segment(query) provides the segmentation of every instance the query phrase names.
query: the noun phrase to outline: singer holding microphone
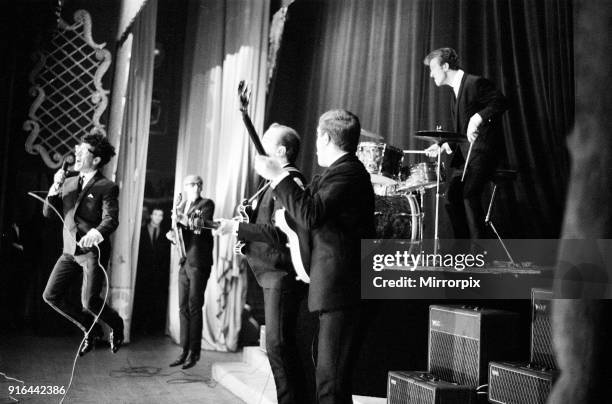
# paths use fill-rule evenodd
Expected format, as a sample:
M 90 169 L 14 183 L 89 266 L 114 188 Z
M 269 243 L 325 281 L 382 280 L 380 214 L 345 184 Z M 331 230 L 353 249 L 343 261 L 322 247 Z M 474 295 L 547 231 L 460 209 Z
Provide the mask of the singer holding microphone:
M 123 332 L 124 328 L 123 320 L 118 313 L 106 304 L 100 296 L 105 278 L 101 264 L 105 269 L 109 261 L 111 247 L 109 238 L 118 226 L 118 186 L 103 176 L 99 170 L 116 154 L 114 148 L 102 134 L 90 134 L 84 136 L 80 144 L 76 146 L 74 170 L 79 174 L 67 177 L 67 163 L 56 173 L 43 208 L 43 215 L 51 218 L 54 214 L 50 205 L 63 214 L 65 225 L 63 229 L 63 253 L 57 261 L 49 277 L 43 296 L 45 302 L 81 329 L 87 335 L 79 353 L 81 356 L 93 349 L 96 339 L 102 336 L 101 327 L 96 323 L 91 333 L 87 334 L 97 314 L 101 311 L 100 319 L 111 328 L 110 340 L 111 350 L 114 354 L 120 347 L 124 338 Z M 70 304 L 66 299 L 70 284 L 80 277 L 81 270 L 83 274 L 82 301 L 82 308 Z

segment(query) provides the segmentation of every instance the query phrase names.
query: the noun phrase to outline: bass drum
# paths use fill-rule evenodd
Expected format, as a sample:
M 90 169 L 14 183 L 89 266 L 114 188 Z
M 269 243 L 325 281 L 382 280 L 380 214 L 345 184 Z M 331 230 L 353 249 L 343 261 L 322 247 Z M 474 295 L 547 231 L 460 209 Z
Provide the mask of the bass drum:
M 411 194 L 404 195 L 384 196 L 375 195 L 375 222 L 377 238 L 384 239 L 403 239 L 415 241 L 420 240 L 421 234 L 421 222 L 422 218 L 418 201 L 415 195 Z

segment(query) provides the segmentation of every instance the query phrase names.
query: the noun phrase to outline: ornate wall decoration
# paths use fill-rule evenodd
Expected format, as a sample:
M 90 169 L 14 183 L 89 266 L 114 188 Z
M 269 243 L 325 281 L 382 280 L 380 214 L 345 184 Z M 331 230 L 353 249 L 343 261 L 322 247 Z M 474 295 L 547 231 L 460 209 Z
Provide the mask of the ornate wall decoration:
M 28 118 L 22 127 L 29 133 L 25 146 L 28 153 L 40 155 L 48 167 L 55 169 L 60 166 L 64 157 L 70 153 L 83 135 L 90 133 L 101 133 L 105 135 L 105 129 L 99 119 L 107 107 L 109 91 L 102 88 L 102 79 L 111 64 L 111 54 L 105 47 L 106 43 L 96 44 L 92 37 L 92 26 L 90 14 L 84 10 L 77 10 L 74 15 L 74 25 L 69 25 L 62 19 L 58 19 L 58 27 L 53 34 L 51 44 L 46 50 L 36 53 L 37 64 L 30 75 L 31 88 L 30 93 L 35 98 L 29 110 Z

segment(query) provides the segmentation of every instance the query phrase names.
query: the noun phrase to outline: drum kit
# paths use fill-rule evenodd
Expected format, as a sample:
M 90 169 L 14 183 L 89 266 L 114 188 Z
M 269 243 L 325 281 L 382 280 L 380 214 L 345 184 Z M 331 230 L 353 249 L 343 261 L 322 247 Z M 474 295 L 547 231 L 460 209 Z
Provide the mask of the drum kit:
M 404 154 L 427 154 L 422 150 L 402 150 L 396 147 L 386 144 L 381 136 L 362 130 L 361 135 L 362 141 L 358 144 L 357 156 L 370 174 L 376 196 L 375 209 L 375 217 L 377 237 L 405 239 L 414 242 L 423 242 L 424 194 L 431 189 L 436 189 L 435 233 L 434 238 L 438 241 L 438 227 L 440 184 L 445 182 L 444 174 L 441 168 L 441 160 L 439 152 L 437 162 L 420 162 L 408 167 L 403 167 Z M 466 141 L 466 137 L 452 132 L 438 130 L 432 131 L 417 131 L 416 138 L 439 144 L 446 142 L 461 142 Z

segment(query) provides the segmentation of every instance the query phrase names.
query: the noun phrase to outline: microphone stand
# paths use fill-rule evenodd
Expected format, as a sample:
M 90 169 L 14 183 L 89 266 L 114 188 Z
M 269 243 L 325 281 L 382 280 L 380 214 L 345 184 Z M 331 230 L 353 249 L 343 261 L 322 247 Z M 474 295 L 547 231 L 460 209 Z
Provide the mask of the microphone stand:
M 440 192 L 439 194 L 440 186 L 440 182 L 441 160 L 441 154 L 443 150 L 442 146 L 439 144 L 440 147 L 437 158 L 436 187 L 436 194 L 435 217 L 435 223 L 434 246 L 434 256 L 436 256 L 438 248 L 439 240 L 439 202 Z

